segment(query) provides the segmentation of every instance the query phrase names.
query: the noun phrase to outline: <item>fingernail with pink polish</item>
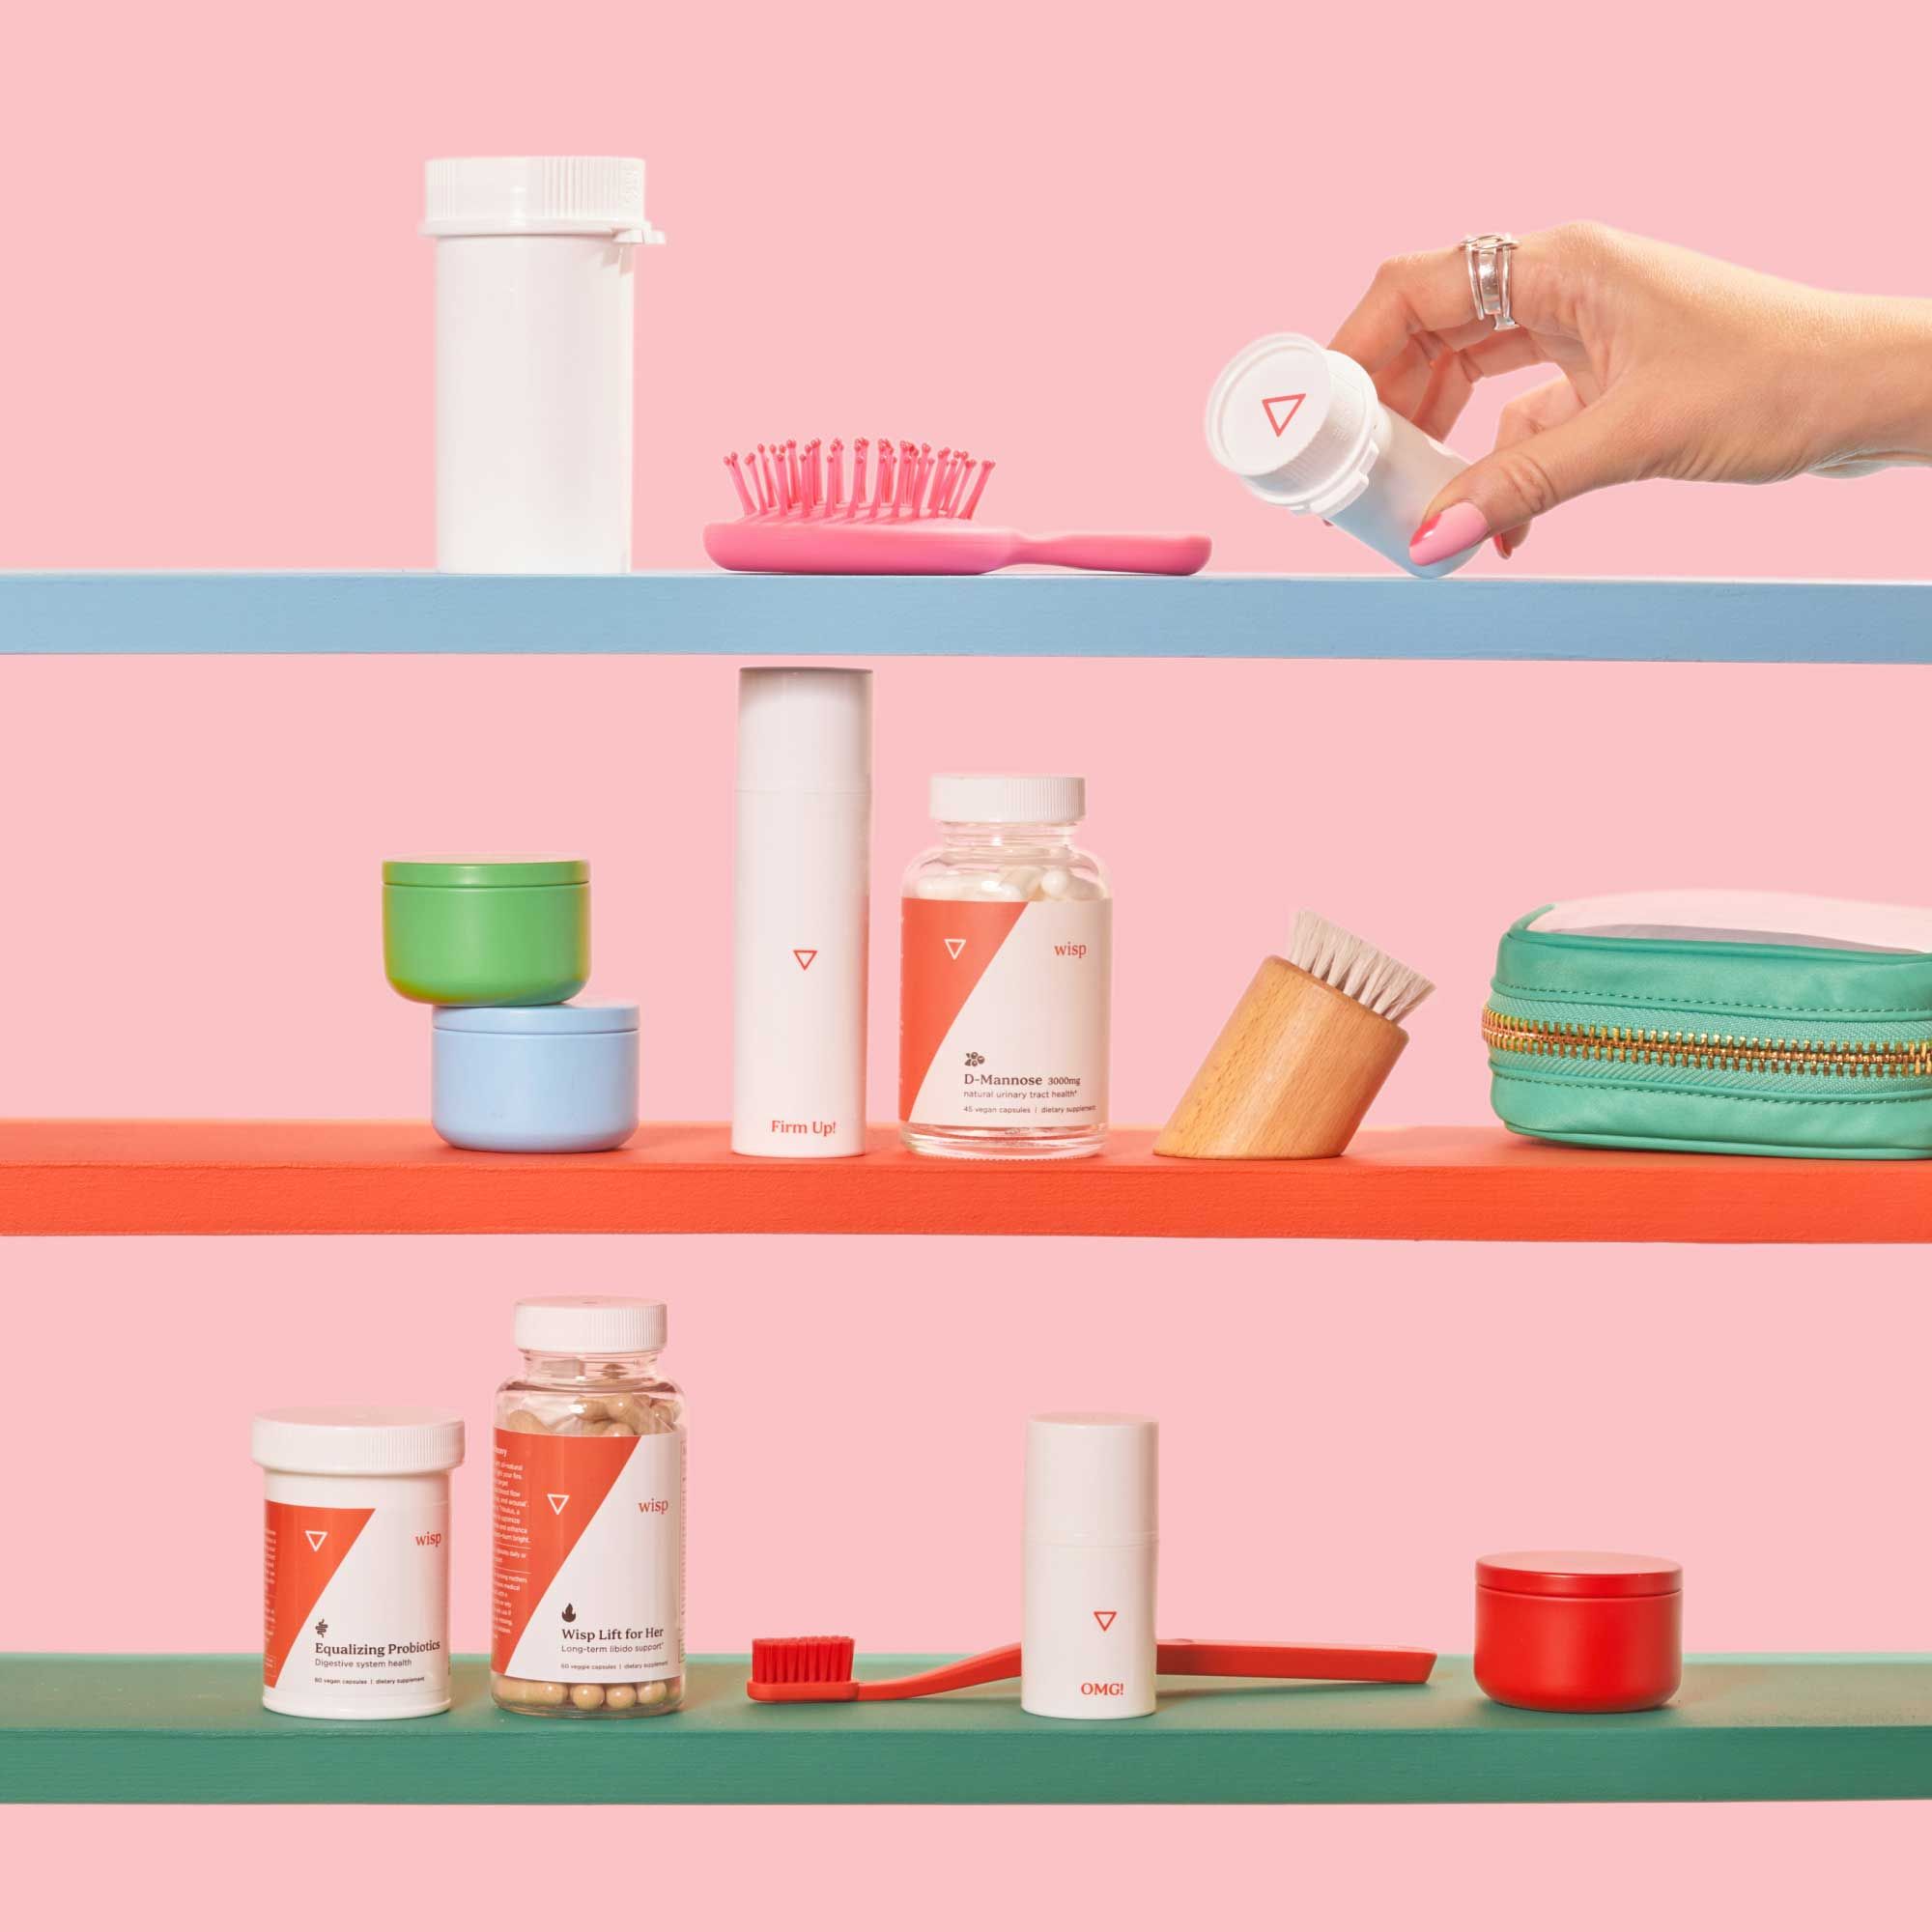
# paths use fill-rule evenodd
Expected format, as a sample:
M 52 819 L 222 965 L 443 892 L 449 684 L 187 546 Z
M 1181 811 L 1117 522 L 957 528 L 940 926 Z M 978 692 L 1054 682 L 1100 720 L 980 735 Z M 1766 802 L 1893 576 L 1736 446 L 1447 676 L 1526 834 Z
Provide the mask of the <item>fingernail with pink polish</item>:
M 1488 526 L 1483 514 L 1472 502 L 1461 502 L 1453 505 L 1423 523 L 1412 535 L 1409 546 L 1410 561 L 1419 566 L 1433 565 L 1478 543 L 1488 534 Z

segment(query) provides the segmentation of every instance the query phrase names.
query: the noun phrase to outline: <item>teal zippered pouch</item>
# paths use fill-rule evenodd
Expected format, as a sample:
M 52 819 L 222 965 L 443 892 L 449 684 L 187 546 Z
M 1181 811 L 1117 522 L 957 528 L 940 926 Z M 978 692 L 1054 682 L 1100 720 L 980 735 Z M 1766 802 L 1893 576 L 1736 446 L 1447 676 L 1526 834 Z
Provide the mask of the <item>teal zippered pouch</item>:
M 1502 937 L 1484 1025 L 1495 1113 L 1514 1133 L 1586 1145 L 1798 1156 L 1907 1159 L 1932 1157 L 1932 910 L 1719 890 L 1673 891 L 1561 902 L 1524 917 Z

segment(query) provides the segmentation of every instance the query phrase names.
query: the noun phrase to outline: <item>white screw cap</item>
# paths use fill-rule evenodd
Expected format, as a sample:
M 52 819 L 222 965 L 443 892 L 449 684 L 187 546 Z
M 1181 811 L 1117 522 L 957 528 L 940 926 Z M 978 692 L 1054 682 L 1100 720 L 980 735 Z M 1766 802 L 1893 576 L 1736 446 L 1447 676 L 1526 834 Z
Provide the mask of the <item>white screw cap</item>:
M 520 1350 L 565 1355 L 611 1355 L 654 1352 L 663 1349 L 667 1338 L 667 1308 L 663 1301 L 581 1295 L 527 1298 L 515 1303 L 513 1342 Z
M 462 1463 L 465 1447 L 464 1421 L 456 1411 L 424 1407 L 340 1405 L 277 1408 L 255 1414 L 251 1428 L 251 1459 L 266 1468 L 292 1473 L 321 1475 L 409 1475 L 448 1470 Z
M 606 235 L 621 240 L 658 242 L 664 239 L 646 220 L 644 209 L 645 161 L 633 157 L 568 156 L 564 157 L 478 157 L 430 160 L 426 167 L 425 215 L 420 232 L 435 238 L 522 234 Z
M 1077 776 L 952 773 L 933 775 L 929 784 L 930 816 L 942 823 L 967 823 L 1065 825 L 1082 820 L 1086 810 L 1085 779 Z
M 1230 361 L 1211 389 L 1207 412 L 1207 438 L 1214 458 L 1264 499 L 1303 513 L 1329 514 L 1352 501 L 1366 485 L 1382 440 L 1382 411 L 1369 376 L 1354 360 L 1296 333 L 1280 333 L 1251 343 Z

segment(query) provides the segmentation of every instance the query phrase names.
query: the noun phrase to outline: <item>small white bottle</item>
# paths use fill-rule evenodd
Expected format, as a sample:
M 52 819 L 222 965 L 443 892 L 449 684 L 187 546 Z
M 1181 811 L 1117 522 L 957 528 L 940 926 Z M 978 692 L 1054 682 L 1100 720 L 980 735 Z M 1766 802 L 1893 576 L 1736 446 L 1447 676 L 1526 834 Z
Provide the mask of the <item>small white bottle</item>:
M 447 1616 L 451 1472 L 463 1461 L 465 1434 L 462 1416 L 445 1409 L 346 1405 L 264 1410 L 252 1419 L 251 1454 L 266 1473 L 264 1707 L 286 1716 L 337 1719 L 407 1719 L 445 1712 L 451 1703 Z
M 616 574 L 630 569 L 633 476 L 635 247 L 665 240 L 644 218 L 644 161 L 618 157 L 493 157 L 432 160 L 427 167 L 424 235 L 436 239 L 437 564 L 442 572 Z
M 1435 497 L 1469 466 L 1380 402 L 1369 374 L 1351 358 L 1297 333 L 1280 333 L 1255 341 L 1234 357 L 1218 378 L 1208 400 L 1207 436 L 1213 456 L 1264 500 L 1326 520 L 1415 576 L 1434 579 L 1457 570 L 1477 553 L 1479 543 L 1435 564 L 1420 567 L 1409 560 L 1409 541 Z
M 816 668 L 758 668 L 740 671 L 736 809 L 732 1150 L 737 1153 L 793 1158 L 840 1157 L 865 1152 L 872 733 L 870 671 Z
M 1100 1413 L 1053 1413 L 1031 1416 L 1027 1426 L 1021 1702 L 1025 1711 L 1041 1717 L 1084 1719 L 1142 1717 L 1155 1709 L 1158 1429 L 1152 1417 Z
M 930 806 L 942 841 L 913 861 L 902 885 L 899 1117 L 903 1141 L 916 1151 L 960 1158 L 1059 1158 L 1094 1154 L 1105 1145 L 1109 1116 L 1112 892 L 1101 862 L 1071 842 L 1086 807 L 1084 779 L 1067 776 L 942 774 L 931 780 Z

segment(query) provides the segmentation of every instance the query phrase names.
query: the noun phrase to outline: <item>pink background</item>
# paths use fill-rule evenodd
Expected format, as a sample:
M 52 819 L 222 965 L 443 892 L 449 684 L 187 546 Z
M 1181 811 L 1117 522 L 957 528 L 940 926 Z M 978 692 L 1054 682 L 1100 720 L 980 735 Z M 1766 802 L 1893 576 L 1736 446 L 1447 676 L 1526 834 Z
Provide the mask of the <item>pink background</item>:
M 1369 553 L 1246 499 L 1201 447 L 1200 400 L 1231 349 L 1267 327 L 1331 328 L 1384 253 L 1584 213 L 1834 286 L 1920 292 L 1923 23 L 1857 3 L 1801 41 L 1756 30 L 1743 11 L 1635 4 L 1596 18 L 1464 19 L 1400 0 L 1368 17 L 1202 0 L 1161 20 L 991 0 L 969 11 L 577 6 L 547 34 L 524 7 L 340 3 L 326 14 L 187 3 L 164 10 L 35 11 L 0 52 L 10 275 L 0 313 L 0 567 L 419 567 L 431 556 L 429 245 L 412 235 L 426 155 L 642 151 L 668 246 L 642 263 L 639 564 L 694 565 L 700 522 L 728 508 L 721 450 L 778 432 L 961 439 L 1001 460 L 987 507 L 1004 521 L 1207 528 L 1224 569 L 1373 571 Z M 1926 1648 L 1914 1375 L 1932 1339 L 1920 1252 L 589 1240 L 10 1243 L 11 1460 L 61 1439 L 65 1487 L 15 1486 L 14 1546 L 62 1583 L 0 1601 L 4 1647 L 247 1649 L 256 1639 L 257 1477 L 242 1449 L 247 1410 L 279 1400 L 384 1397 L 459 1402 L 481 1428 L 516 1293 L 569 1286 L 664 1293 L 696 1410 L 691 1639 L 697 1649 L 829 1624 L 868 1647 L 971 1648 L 1015 1635 L 1018 1419 L 1045 1404 L 1145 1405 L 1165 1423 L 1164 1624 L 1172 1632 L 1467 1644 L 1469 1560 L 1484 1547 L 1541 1540 L 1660 1547 L 1690 1566 L 1690 1641 L 1702 1649 Z M 376 962 L 376 864 L 390 850 L 565 846 L 595 862 L 598 991 L 644 1000 L 649 1112 L 716 1117 L 724 1107 L 730 671 L 678 661 L 176 662 L 0 665 L 4 1114 L 411 1114 L 422 1110 L 427 1022 L 384 988 Z M 1120 895 L 1118 1116 L 1162 1116 L 1239 985 L 1300 903 L 1327 910 L 1440 980 L 1379 1118 L 1478 1122 L 1487 1113 L 1473 1023 L 1499 927 L 1556 895 L 1699 881 L 1919 898 L 1923 672 L 1815 668 L 939 663 L 880 668 L 881 893 L 922 838 L 923 775 L 960 762 L 1085 769 Z M 1605 1925 L 1659 1892 L 1771 1924 L 1893 1917 L 1923 1813 L 1828 1807 L 1491 1812 L 678 1815 L 651 1885 L 673 1910 L 852 1922 L 870 1873 L 878 1922 L 974 1923 L 1017 1883 L 1094 1922 L 1232 1921 L 1300 1906 L 1311 1922 L 1472 1922 L 1483 1881 L 1610 1873 L 1571 1922 Z M 1567 507 L 1504 572 L 1904 577 L 1925 574 L 1925 477 L 1744 492 L 1656 484 Z M 36 1869 L 139 1874 L 107 1911 L 221 1865 L 247 1918 L 335 1923 L 368 1895 L 314 1843 L 313 1813 L 9 1818 Z M 394 1910 L 496 1917 L 504 1820 L 422 1813 L 384 1883 Z M 482 1489 L 473 1462 L 459 1486 L 458 1643 L 481 1644 Z M 874 1101 L 889 1110 L 895 970 L 888 918 L 877 927 Z M 520 1820 L 593 1866 L 621 1817 Z M 1486 444 L 1495 399 L 1454 440 Z

